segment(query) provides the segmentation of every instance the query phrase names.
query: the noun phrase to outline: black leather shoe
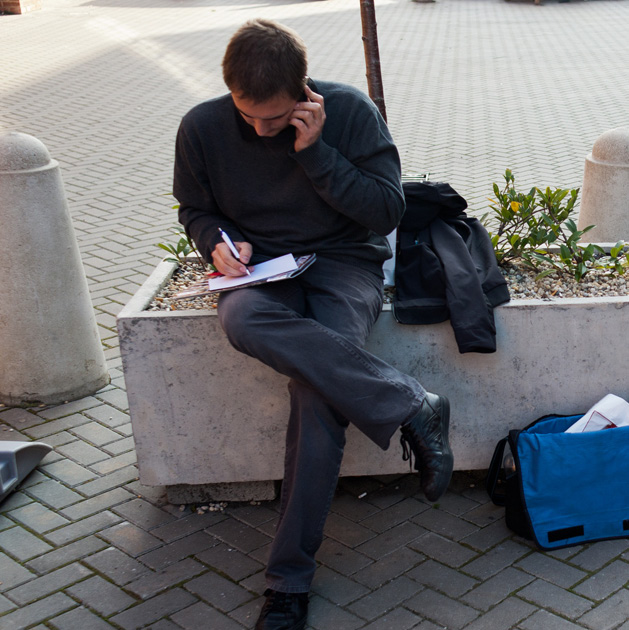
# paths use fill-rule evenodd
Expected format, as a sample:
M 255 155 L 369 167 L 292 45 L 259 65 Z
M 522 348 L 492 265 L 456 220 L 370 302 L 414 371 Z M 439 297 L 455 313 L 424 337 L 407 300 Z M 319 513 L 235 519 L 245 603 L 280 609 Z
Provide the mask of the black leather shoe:
M 266 598 L 254 630 L 302 630 L 305 628 L 308 606 L 308 593 L 285 593 L 276 591 L 271 589 L 267 589 L 264 594 Z
M 427 393 L 418 413 L 400 427 L 402 434 L 400 439 L 403 449 L 403 457 L 412 466 L 411 456 L 415 455 L 415 469 L 421 472 L 421 487 L 427 499 L 432 502 L 437 501 L 446 491 L 451 478 L 453 467 L 453 457 L 448 440 L 450 408 L 448 398 L 431 393 Z

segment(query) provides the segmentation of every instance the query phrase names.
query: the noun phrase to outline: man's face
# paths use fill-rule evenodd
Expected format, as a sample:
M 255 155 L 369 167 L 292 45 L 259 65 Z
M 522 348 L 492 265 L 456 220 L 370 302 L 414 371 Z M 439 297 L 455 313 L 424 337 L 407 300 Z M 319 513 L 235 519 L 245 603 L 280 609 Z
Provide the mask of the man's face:
M 284 95 L 279 95 L 260 103 L 256 103 L 248 99 L 242 98 L 233 93 L 231 94 L 235 105 L 245 121 L 254 128 L 258 136 L 269 137 L 275 136 L 288 127 L 297 101 L 291 97 Z

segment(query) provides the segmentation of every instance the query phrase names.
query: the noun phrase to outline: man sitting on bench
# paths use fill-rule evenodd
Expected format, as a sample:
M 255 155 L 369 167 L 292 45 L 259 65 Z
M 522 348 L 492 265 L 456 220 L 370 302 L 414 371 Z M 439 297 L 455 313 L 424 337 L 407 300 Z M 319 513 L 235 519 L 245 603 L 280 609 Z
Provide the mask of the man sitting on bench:
M 266 600 L 256 626 L 256 630 L 296 630 L 305 627 L 310 586 L 315 570 L 315 554 L 322 541 L 324 524 L 337 483 L 348 423 L 354 424 L 384 450 L 399 428 L 406 458 L 413 454 L 426 498 L 434 502 L 447 490 L 454 462 L 448 442 L 449 404 L 445 397 L 427 393 L 417 381 L 362 349 L 381 308 L 383 297 L 382 263 L 392 255 L 385 236 L 396 227 L 404 211 L 398 152 L 376 107 L 362 92 L 348 85 L 307 79 L 306 46 L 296 33 L 280 24 L 256 19 L 243 25 L 230 40 L 223 61 L 224 78 L 230 93 L 195 106 L 183 119 L 177 136 L 174 193 L 180 203 L 179 218 L 206 261 L 211 261 L 223 275 L 243 276 L 248 265 L 288 253 L 299 255 L 316 253 L 317 260 L 299 276 L 281 282 L 248 287 L 221 294 L 218 305 L 219 320 L 232 346 L 289 377 L 290 404 L 280 516 L 266 572 Z M 236 258 L 221 236 L 219 226 L 230 236 L 239 254 Z

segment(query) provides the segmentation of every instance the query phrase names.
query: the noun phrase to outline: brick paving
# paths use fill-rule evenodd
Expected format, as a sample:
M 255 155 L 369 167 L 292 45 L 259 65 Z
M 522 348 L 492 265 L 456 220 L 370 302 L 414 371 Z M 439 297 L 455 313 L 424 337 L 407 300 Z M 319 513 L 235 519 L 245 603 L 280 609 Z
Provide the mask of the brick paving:
M 22 131 L 40 138 L 60 164 L 111 375 L 111 384 L 88 398 L 52 407 L 0 408 L 0 440 L 42 440 L 55 448 L 0 508 L 0 627 L 66 630 L 120 628 L 239 630 L 253 627 L 264 587 L 262 573 L 277 515 L 277 501 L 254 505 L 231 504 L 223 511 L 201 513 L 167 503 L 164 488 L 148 488 L 139 483 L 115 325 L 116 315 L 161 257 L 155 243 L 166 238 L 175 221 L 170 192 L 174 137 L 180 117 L 195 103 L 224 91 L 218 64 L 228 37 L 243 20 L 256 16 L 278 19 L 298 29 L 310 47 L 312 77 L 334 78 L 365 88 L 358 4 L 351 0 L 304 1 L 255 3 L 247 0 L 44 0 L 43 10 L 20 16 L 0 16 L 0 129 Z M 432 179 L 449 182 L 468 199 L 473 212 L 483 213 L 492 184 L 508 166 L 522 185 L 580 186 L 585 158 L 596 138 L 606 130 L 627 124 L 629 3 L 619 0 L 560 3 L 550 0 L 543 6 L 494 0 L 442 0 L 427 4 L 401 0 L 382 0 L 377 7 L 388 119 L 407 171 L 430 171 Z M 488 503 L 479 473 L 457 473 L 446 496 L 434 507 L 425 501 L 413 476 L 342 479 L 327 525 L 311 599 L 310 630 L 435 630 L 439 629 L 598 630 L 629 629 L 629 540 L 616 540 L 542 554 L 506 529 L 501 510 Z

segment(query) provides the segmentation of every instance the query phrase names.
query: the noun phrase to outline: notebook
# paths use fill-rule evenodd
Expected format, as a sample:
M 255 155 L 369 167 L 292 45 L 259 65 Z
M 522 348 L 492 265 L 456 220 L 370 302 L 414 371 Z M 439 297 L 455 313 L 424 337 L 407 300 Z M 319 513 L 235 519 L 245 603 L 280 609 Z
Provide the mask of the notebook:
M 316 259 L 315 253 L 294 258 L 293 254 L 288 254 L 257 264 L 250 269 L 250 275 L 235 277 L 231 276 L 213 275 L 196 282 L 173 296 L 174 299 L 180 299 L 193 298 L 215 293 L 256 285 L 283 280 L 297 276 L 310 266 Z

